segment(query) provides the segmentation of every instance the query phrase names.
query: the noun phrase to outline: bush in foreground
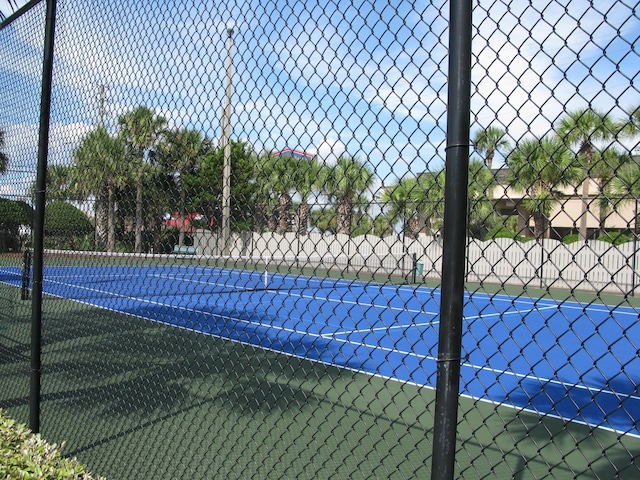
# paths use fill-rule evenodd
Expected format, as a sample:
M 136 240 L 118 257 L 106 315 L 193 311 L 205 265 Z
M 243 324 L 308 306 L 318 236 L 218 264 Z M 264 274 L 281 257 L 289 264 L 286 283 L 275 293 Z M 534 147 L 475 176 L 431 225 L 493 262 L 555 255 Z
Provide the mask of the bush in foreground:
M 23 425 L 19 424 L 7 416 L 5 411 L 0 408 L 0 478 L 10 478 L 36 480 L 90 480 L 94 478 L 87 472 L 86 468 L 73 459 L 61 458 L 60 450 L 55 444 L 51 445 L 47 444 L 38 434 L 34 434 Z

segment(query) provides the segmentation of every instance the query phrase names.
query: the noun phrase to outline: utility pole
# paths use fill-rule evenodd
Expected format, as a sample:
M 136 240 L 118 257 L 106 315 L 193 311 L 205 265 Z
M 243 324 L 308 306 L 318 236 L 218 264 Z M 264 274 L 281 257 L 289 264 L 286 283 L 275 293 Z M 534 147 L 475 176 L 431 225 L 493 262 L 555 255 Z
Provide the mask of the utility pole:
M 104 126 L 104 114 L 105 92 L 105 86 L 104 84 L 100 84 L 99 105 L 99 109 L 98 128 L 103 128 Z
M 230 226 L 231 221 L 230 218 L 231 210 L 230 206 L 231 196 L 231 145 L 230 141 L 231 129 L 230 119 L 231 115 L 232 73 L 232 42 L 233 28 L 228 28 L 227 33 L 228 37 L 227 42 L 227 57 L 228 55 L 227 68 L 226 101 L 222 124 L 223 128 L 224 164 L 223 173 L 223 188 L 222 211 L 222 255 L 229 255 L 230 251 L 230 235 L 231 231 Z

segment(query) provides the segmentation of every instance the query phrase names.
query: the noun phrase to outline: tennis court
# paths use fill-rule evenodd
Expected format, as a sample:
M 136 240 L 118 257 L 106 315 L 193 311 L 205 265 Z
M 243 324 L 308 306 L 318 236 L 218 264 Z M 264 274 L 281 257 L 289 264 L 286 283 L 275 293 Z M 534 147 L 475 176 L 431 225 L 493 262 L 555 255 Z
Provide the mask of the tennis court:
M 325 278 L 297 274 L 192 265 L 70 265 L 45 266 L 43 289 L 45 293 L 184 329 L 377 376 L 429 387 L 435 386 L 438 330 L 439 291 L 429 288 Z M 635 308 L 545 300 L 473 293 L 465 299 L 461 393 L 501 405 L 634 436 L 640 435 L 637 420 L 640 416 L 640 360 L 634 338 L 640 338 L 639 312 Z M 2 281 L 19 285 L 21 272 L 15 267 L 1 267 Z

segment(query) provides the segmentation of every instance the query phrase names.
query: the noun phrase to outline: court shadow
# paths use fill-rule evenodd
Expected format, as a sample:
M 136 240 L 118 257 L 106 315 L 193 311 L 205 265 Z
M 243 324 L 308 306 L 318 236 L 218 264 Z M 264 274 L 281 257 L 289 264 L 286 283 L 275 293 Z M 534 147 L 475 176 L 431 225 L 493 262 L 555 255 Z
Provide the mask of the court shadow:
M 293 335 L 271 339 L 268 346 L 263 344 L 270 331 L 263 318 L 260 324 L 245 323 L 242 329 L 226 324 L 215 328 L 229 330 L 230 341 L 210 332 L 206 334 L 129 315 L 99 309 L 73 302 L 55 301 L 46 303 L 43 318 L 42 428 L 55 438 L 66 439 L 70 449 L 66 455 L 74 455 L 105 443 L 120 441 L 124 436 L 176 419 L 192 409 L 194 418 L 205 417 L 211 412 L 222 407 L 235 410 L 239 415 L 280 415 L 289 410 L 296 412 L 314 407 L 318 400 L 317 384 L 341 373 L 337 370 L 317 362 L 309 362 L 291 355 L 296 352 L 322 352 L 329 348 L 322 339 Z M 12 407 L 28 405 L 26 397 L 5 399 Z M 5 352 L 13 358 L 19 352 Z
M 638 409 L 636 405 L 625 405 L 617 395 L 608 395 L 573 386 L 567 387 L 561 384 L 527 379 L 520 382 L 520 388 L 509 393 L 507 402 L 518 406 L 525 410 L 518 410 L 515 419 L 509 423 L 508 431 L 513 437 L 518 456 L 514 471 L 513 478 L 528 478 L 533 469 L 537 474 L 550 472 L 559 478 L 570 477 L 633 479 L 640 478 L 640 468 L 637 455 L 640 448 L 640 438 L 614 431 L 611 427 L 617 427 L 626 431 L 633 428 L 632 412 Z M 624 388 L 629 388 L 625 381 Z M 613 383 L 610 388 L 615 391 Z
M 65 455 L 83 458 L 106 476 L 117 478 L 133 463 L 144 474 L 164 468 L 178 479 L 188 466 L 178 464 L 182 457 L 203 468 L 218 460 L 210 451 L 237 449 L 257 454 L 279 442 L 284 455 L 320 444 L 328 457 L 353 456 L 351 445 L 361 445 L 365 458 L 390 460 L 385 438 L 390 435 L 402 443 L 395 448 L 414 451 L 417 437 L 425 450 L 431 418 L 427 405 L 433 400 L 415 387 L 358 373 L 367 357 L 347 343 L 284 328 L 281 321 L 265 315 L 246 315 L 238 319 L 237 312 L 225 311 L 197 313 L 152 305 L 126 314 L 60 299 L 45 300 L 43 320 L 42 433 L 53 441 L 66 441 Z M 13 405 L 22 409 L 29 403 L 27 395 L 10 399 Z M 404 469 L 411 473 L 415 467 L 400 454 Z M 127 451 L 127 464 L 111 453 Z M 348 464 L 337 460 L 335 466 Z M 233 313 L 234 320 L 224 319 Z

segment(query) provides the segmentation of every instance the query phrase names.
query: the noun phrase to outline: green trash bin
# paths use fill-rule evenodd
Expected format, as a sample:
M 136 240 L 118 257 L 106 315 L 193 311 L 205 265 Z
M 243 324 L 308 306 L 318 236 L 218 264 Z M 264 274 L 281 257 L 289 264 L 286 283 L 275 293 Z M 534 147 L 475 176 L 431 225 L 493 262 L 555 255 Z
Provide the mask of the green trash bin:
M 422 275 L 423 273 L 424 268 L 424 264 L 420 262 L 416 262 L 415 267 L 415 274 L 418 275 Z

